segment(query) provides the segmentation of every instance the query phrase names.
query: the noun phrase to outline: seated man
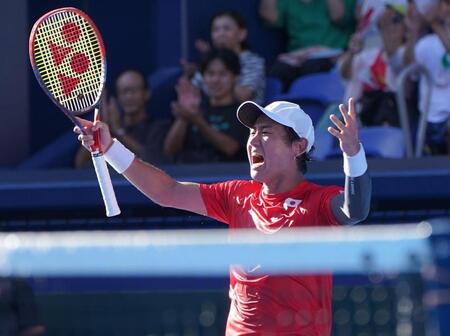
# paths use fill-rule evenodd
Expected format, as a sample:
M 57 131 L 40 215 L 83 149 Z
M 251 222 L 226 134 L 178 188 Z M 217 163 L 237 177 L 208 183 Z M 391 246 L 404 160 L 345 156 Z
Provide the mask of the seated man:
M 182 77 L 177 86 L 178 100 L 172 104 L 175 120 L 167 135 L 164 145 L 164 151 L 165 155 L 172 157 L 178 162 L 187 163 L 196 163 L 218 161 L 230 161 L 245 160 L 245 144 L 248 131 L 235 119 L 235 111 L 239 105 L 235 99 L 234 88 L 240 72 L 240 65 L 238 56 L 232 51 L 228 49 L 214 49 L 207 54 L 201 65 L 201 72 L 209 95 L 202 100 L 200 90 L 193 85 L 186 77 Z
M 169 120 L 159 120 L 150 118 L 146 108 L 148 102 L 151 96 L 151 92 L 142 73 L 135 70 L 126 70 L 120 74 L 116 81 L 117 102 L 114 97 L 103 97 L 100 108 L 101 118 L 111 126 L 111 131 L 115 137 L 120 139 L 137 155 L 150 162 L 162 164 L 171 162 L 168 158 L 163 155 L 162 150 L 163 141 L 170 124 Z M 90 160 L 89 152 L 81 148 L 76 154 L 75 163 L 75 167 L 79 168 L 85 166 Z

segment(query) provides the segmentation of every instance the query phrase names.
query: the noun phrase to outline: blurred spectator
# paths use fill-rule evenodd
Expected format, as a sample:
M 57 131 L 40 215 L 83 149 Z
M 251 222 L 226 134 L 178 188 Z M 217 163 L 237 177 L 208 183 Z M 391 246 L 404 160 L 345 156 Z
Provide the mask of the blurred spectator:
M 152 163 L 159 164 L 169 163 L 169 159 L 163 155 L 162 147 L 165 136 L 170 126 L 170 121 L 161 119 L 152 119 L 146 108 L 149 100 L 151 96 L 151 92 L 147 85 L 144 75 L 138 71 L 134 70 L 126 70 L 120 74 L 116 81 L 117 102 L 114 97 L 107 97 L 106 93 L 102 100 L 100 108 L 102 120 L 109 125 L 112 135 L 125 144 L 133 152 L 145 160 Z M 85 167 L 90 160 L 90 154 L 82 146 L 76 154 L 75 165 L 78 168 Z
M 211 18 L 210 30 L 212 45 L 215 48 L 225 48 L 230 49 L 236 53 L 239 57 L 241 68 L 240 76 L 234 88 L 234 94 L 237 101 L 242 102 L 248 100 L 253 100 L 259 103 L 263 103 L 265 95 L 265 62 L 263 58 L 250 51 L 247 40 L 248 32 L 246 23 L 244 19 L 237 11 L 231 10 L 226 10 L 216 14 Z M 206 41 L 199 39 L 195 45 L 200 54 L 204 56 L 211 48 L 210 44 Z M 193 65 L 183 61 L 187 73 L 193 72 Z M 198 72 L 195 80 L 201 81 L 201 76 Z
M 36 304 L 33 292 L 29 285 L 23 280 L 15 278 L 0 278 L 0 336 L 39 336 L 44 334 L 45 329 L 39 320 Z
M 245 145 L 248 132 L 237 120 L 236 113 L 239 104 L 236 100 L 234 93 L 234 87 L 240 72 L 240 64 L 238 56 L 232 51 L 228 49 L 212 49 L 205 57 L 201 64 L 201 73 L 209 94 L 202 102 L 201 92 L 185 77 L 181 78 L 177 86 L 178 100 L 172 104 L 173 113 L 176 118 L 166 138 L 164 145 L 164 151 L 166 155 L 176 158 L 176 162 L 195 163 L 218 161 L 233 161 L 245 159 Z
M 384 12 L 386 4 L 394 5 L 399 5 L 406 8 L 408 4 L 411 0 L 358 0 L 356 7 L 356 18 L 358 22 L 356 32 L 360 34 L 363 40 L 364 48 L 381 47 L 383 43 L 381 35 L 378 29 L 378 22 L 380 17 Z
M 354 31 L 355 18 L 354 17 L 356 0 L 324 0 L 310 1 L 288 0 L 261 0 L 259 10 L 260 14 L 268 23 L 277 27 L 284 27 L 287 33 L 288 41 L 288 52 L 279 55 L 269 74 L 282 80 L 286 91 L 290 85 L 298 77 L 312 73 L 328 71 L 334 66 L 337 58 L 346 46 L 350 36 Z
M 361 123 L 365 126 L 384 125 L 399 126 L 399 119 L 395 97 L 396 79 L 401 70 L 413 60 L 413 52 L 416 34 L 407 39 L 406 12 L 406 7 L 398 4 L 387 3 L 377 22 L 382 41 L 382 46 L 363 49 L 363 36 L 358 32 L 353 35 L 349 43 L 348 48 L 339 61 L 341 77 L 347 81 L 346 96 L 359 99 Z
M 450 55 L 450 0 L 441 0 L 435 7 L 430 9 L 425 15 L 426 19 L 434 33 L 421 38 L 418 42 L 415 48 L 415 58 L 416 62 L 426 68 L 432 77 L 433 84 L 430 102 L 430 107 L 427 119 L 428 123 L 427 128 L 427 137 L 426 142 L 432 154 L 450 154 Z M 426 81 L 421 78 L 419 86 L 419 107 L 422 112 L 425 108 Z

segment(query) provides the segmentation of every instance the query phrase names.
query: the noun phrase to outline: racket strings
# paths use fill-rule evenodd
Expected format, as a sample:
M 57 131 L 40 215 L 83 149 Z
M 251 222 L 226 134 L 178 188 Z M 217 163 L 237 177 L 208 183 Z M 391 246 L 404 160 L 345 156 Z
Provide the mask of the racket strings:
M 44 84 L 56 100 L 63 106 L 73 112 L 79 112 L 88 109 L 97 102 L 101 93 L 105 71 L 103 61 L 103 53 L 96 33 L 88 21 L 76 13 L 70 12 L 59 12 L 50 16 L 43 21 L 37 30 L 34 46 L 34 54 L 36 67 Z

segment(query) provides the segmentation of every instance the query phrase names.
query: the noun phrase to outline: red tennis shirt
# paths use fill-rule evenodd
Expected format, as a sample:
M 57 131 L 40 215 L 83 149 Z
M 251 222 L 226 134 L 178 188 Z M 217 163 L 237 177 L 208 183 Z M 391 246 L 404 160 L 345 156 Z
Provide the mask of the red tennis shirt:
M 310 275 L 261 275 L 261 273 L 254 273 L 258 268 L 244 270 L 237 267 L 230 267 L 230 287 L 229 294 L 231 302 L 226 331 L 226 335 L 286 335 L 321 336 L 330 335 L 332 322 L 331 307 L 332 274 Z M 266 234 L 273 234 L 282 228 L 294 227 L 338 225 L 330 205 L 330 199 L 342 191 L 342 187 L 332 186 L 324 187 L 304 180 L 293 189 L 287 192 L 276 194 L 265 194 L 262 190 L 262 184 L 255 181 L 244 181 L 234 180 L 221 183 L 200 185 L 201 194 L 207 210 L 207 215 L 229 225 L 230 229 L 252 228 Z

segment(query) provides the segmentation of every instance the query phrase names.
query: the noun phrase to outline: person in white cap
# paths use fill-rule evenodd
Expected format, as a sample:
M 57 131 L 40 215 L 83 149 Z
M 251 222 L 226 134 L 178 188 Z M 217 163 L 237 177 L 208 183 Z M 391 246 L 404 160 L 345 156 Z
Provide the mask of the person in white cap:
M 344 156 L 345 190 L 336 186 L 321 186 L 305 180 L 306 162 L 314 143 L 314 130 L 310 117 L 296 104 L 281 101 L 272 103 L 265 107 L 249 101 L 241 104 L 237 111 L 237 118 L 251 130 L 247 143 L 247 150 L 252 180 L 233 180 L 220 183 L 206 184 L 179 182 L 157 168 L 142 161 L 110 135 L 108 127 L 105 123 L 80 120 L 85 128 L 87 135 L 79 134 L 79 139 L 87 149 L 93 144 L 92 130 L 100 129 L 102 149 L 109 164 L 122 174 L 145 195 L 158 204 L 187 210 L 214 218 L 229 225 L 230 229 L 252 228 L 264 234 L 273 234 L 283 228 L 310 226 L 330 226 L 342 224 L 353 224 L 365 219 L 369 212 L 371 193 L 371 181 L 367 171 L 367 164 L 363 148 L 359 141 L 354 103 L 350 98 L 347 110 L 341 103 L 340 110 L 343 116 L 343 123 L 334 114 L 330 117 L 336 127 L 328 131 L 338 139 Z M 230 295 L 231 303 L 225 335 L 330 335 L 332 322 L 331 311 L 331 298 L 332 280 L 331 275 L 263 275 L 260 270 L 231 267 L 230 272 Z

